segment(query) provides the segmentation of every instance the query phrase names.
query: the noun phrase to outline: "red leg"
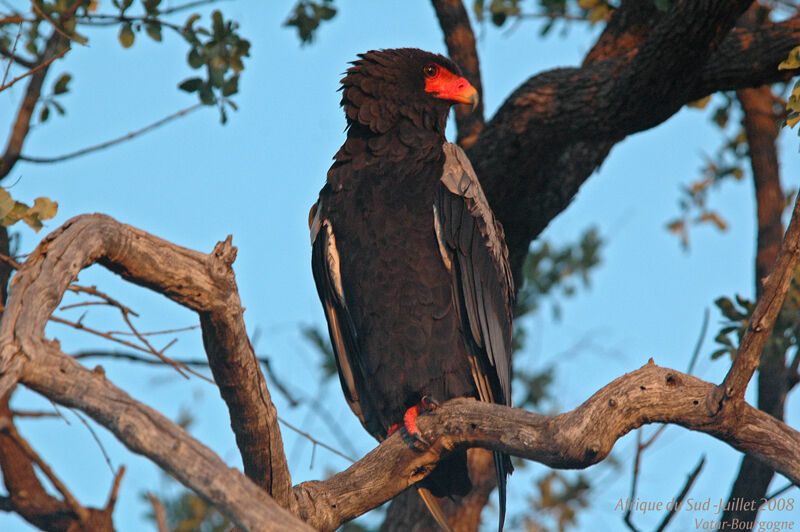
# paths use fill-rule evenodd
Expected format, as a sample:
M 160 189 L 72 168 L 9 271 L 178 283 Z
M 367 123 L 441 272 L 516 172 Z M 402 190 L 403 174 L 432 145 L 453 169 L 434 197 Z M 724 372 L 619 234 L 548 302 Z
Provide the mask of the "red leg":
M 439 404 L 427 395 L 422 397 L 418 404 L 414 405 L 405 412 L 402 425 L 398 424 L 392 425 L 388 430 L 387 436 L 392 434 L 398 430 L 403 425 L 409 434 L 416 439 L 421 440 L 422 436 L 416 423 L 416 420 L 419 415 L 425 412 L 434 410 Z

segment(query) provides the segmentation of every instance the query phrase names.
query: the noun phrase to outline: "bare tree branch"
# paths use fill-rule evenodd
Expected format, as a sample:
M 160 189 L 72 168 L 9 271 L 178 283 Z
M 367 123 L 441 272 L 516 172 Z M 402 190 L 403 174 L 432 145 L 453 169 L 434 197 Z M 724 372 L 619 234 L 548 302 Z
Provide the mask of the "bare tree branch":
M 4 484 L 10 495 L 4 501 L 3 510 L 13 511 L 32 524 L 45 530 L 69 532 L 75 530 L 90 530 L 98 532 L 113 532 L 113 527 L 111 519 L 123 469 L 115 477 L 108 502 L 104 509 L 86 508 L 80 504 L 47 464 L 19 433 L 14 425 L 7 398 L 0 401 L 0 465 Z M 64 500 L 60 500 L 48 493 L 36 474 L 34 464 L 39 468 L 62 495 Z
M 39 71 L 48 67 L 54 61 L 62 57 L 69 51 L 72 49 L 70 48 L 66 48 L 55 56 L 49 59 L 30 70 L 14 78 L 6 84 L 4 79 L 4 84 L 0 86 L 0 91 L 6 90 L 12 86 L 17 82 L 25 78 L 34 74 Z
M 166 510 L 162 502 L 156 496 L 151 493 L 147 493 L 146 497 L 153 507 L 154 515 L 158 532 L 170 532 L 167 523 L 166 514 Z
M 254 355 L 237 355 L 235 344 L 246 350 L 250 347 L 243 326 L 232 325 L 228 320 L 242 316 L 230 265 L 235 252 L 229 241 L 218 244 L 212 256 L 184 249 L 98 214 L 75 218 L 46 238 L 18 272 L 0 329 L 4 390 L 17 381 L 58 403 L 80 409 L 109 430 L 133 451 L 147 456 L 241 526 L 253 530 L 303 530 L 307 528 L 249 480 L 226 464 L 174 423 L 120 391 L 99 372 L 90 371 L 60 351 L 57 343 L 43 339 L 44 324 L 79 271 L 94 261 L 104 265 L 132 282 L 155 289 L 180 303 L 200 311 L 204 332 L 206 341 L 212 366 L 252 360 L 257 365 Z M 355 465 L 325 481 L 302 483 L 290 492 L 291 501 L 285 504 L 315 528 L 329 531 L 400 493 L 425 476 L 443 453 L 451 449 L 476 446 L 508 453 L 560 468 L 584 468 L 605 458 L 619 437 L 648 422 L 676 423 L 690 429 L 708 433 L 763 461 L 795 482 L 800 481 L 800 434 L 773 417 L 737 400 L 735 409 L 709 410 L 705 399 L 716 389 L 713 385 L 676 371 L 658 367 L 651 363 L 614 381 L 573 411 L 556 416 L 545 416 L 467 399 L 454 400 L 419 420 L 424 439 L 432 444 L 422 452 L 409 448 L 400 435 L 393 435 Z M 260 405 L 271 407 L 264 430 L 271 434 L 277 423 L 262 376 Z M 286 463 L 281 446 L 277 455 L 265 458 L 273 468 Z M 216 369 L 225 379 L 241 370 Z M 239 387 L 247 387 L 250 376 L 238 377 Z M 288 480 L 288 476 L 273 477 L 275 482 Z M 224 397 L 226 385 L 218 378 Z
M 27 359 L 42 349 L 52 347 L 43 337 L 44 324 L 82 268 L 96 262 L 119 274 L 128 281 L 156 290 L 176 302 L 198 312 L 203 330 L 203 339 L 215 379 L 227 404 L 247 475 L 269 490 L 275 499 L 286 507 L 290 506 L 291 484 L 275 412 L 256 358 L 248 341 L 231 264 L 235 255 L 230 239 L 217 245 L 212 256 L 182 248 L 102 215 L 76 217 L 49 235 L 29 257 L 15 279 L 16 289 L 10 298 L 0 330 L 0 396 L 17 382 Z
M 21 106 L 18 112 L 4 151 L 0 159 L 0 180 L 7 176 L 19 158 L 21 150 L 30 128 L 30 121 L 35 107 L 40 97 L 42 86 L 52 60 L 64 46 L 64 41 L 58 33 L 54 32 L 48 39 L 39 62 L 41 67 L 34 73 L 30 77 Z
M 738 14 L 749 2 L 730 3 L 707 0 L 675 3 L 669 11 L 642 26 L 648 33 L 637 33 L 633 48 L 628 48 L 623 40 L 608 40 L 616 48 L 624 51 L 620 55 L 605 50 L 580 68 L 561 68 L 534 75 L 509 96 L 492 119 L 487 122 L 478 140 L 467 152 L 492 206 L 504 227 L 513 270 L 517 281 L 530 243 L 549 222 L 570 203 L 580 187 L 605 159 L 612 147 L 626 136 L 663 122 L 687 103 L 716 91 L 759 85 L 784 79 L 797 72 L 778 71 L 777 66 L 800 41 L 797 17 L 779 24 L 770 24 L 759 28 L 730 30 Z M 651 98 L 652 87 L 661 87 L 658 98 Z M 631 20 L 623 29 L 635 26 Z
M 687 477 L 687 479 L 681 491 L 675 499 L 675 503 L 667 513 L 657 529 L 657 532 L 663 532 L 677 512 L 686 496 L 696 480 L 704 465 L 705 461 L 705 456 L 703 456 L 695 468 Z
M 709 398 L 709 408 L 718 409 L 731 399 L 741 399 L 753 374 L 758 367 L 761 354 L 777 317 L 794 274 L 800 257 L 800 194 L 798 194 L 791 220 L 773 268 L 765 283 L 762 295 L 758 300 L 747 328 L 740 342 L 734 362 L 723 382 Z
M 295 487 L 300 515 L 316 529 L 333 530 L 343 523 L 388 500 L 424 477 L 443 453 L 451 449 L 478 446 L 533 460 L 554 468 L 585 468 L 606 458 L 617 439 L 645 423 L 671 423 L 712 435 L 739 450 L 758 457 L 795 482 L 800 481 L 800 464 L 796 459 L 800 450 L 800 433 L 771 416 L 745 403 L 735 413 L 726 408 L 714 415 L 705 407 L 705 398 L 716 386 L 674 370 L 656 366 L 651 360 L 648 364 L 611 382 L 574 410 L 554 416 L 546 416 L 508 407 L 461 398 L 448 401 L 440 409 L 419 418 L 419 429 L 430 446 L 422 452 L 409 448 L 400 434 L 393 435 L 351 467 L 325 481 L 303 483 Z
M 56 162 L 60 162 L 74 158 L 93 152 L 101 150 L 131 139 L 155 129 L 177 118 L 179 118 L 203 107 L 203 103 L 198 103 L 191 106 L 187 107 L 144 127 L 117 138 L 92 146 L 58 156 L 48 157 L 39 157 L 23 155 L 19 155 L 19 159 L 34 163 L 43 163 L 47 164 Z
M 755 263 L 755 291 L 758 297 L 762 296 L 764 289 L 762 282 L 768 275 L 779 253 L 783 231 L 782 216 L 784 208 L 784 197 L 780 177 L 776 143 L 778 135 L 777 119 L 773 107 L 775 98 L 769 86 L 737 91 L 737 97 L 744 112 L 744 124 L 748 145 L 754 184 L 757 210 L 757 251 Z M 779 419 L 784 419 L 784 404 L 789 388 L 785 358 L 786 354 L 773 349 L 766 349 L 761 355 L 757 378 L 758 384 L 758 407 Z M 732 486 L 728 500 L 735 503 L 736 500 L 760 500 L 765 497 L 774 474 L 770 468 L 751 456 L 744 456 L 736 478 Z M 735 521 L 754 522 L 760 508 L 729 503 L 720 519 L 721 525 L 730 528 Z M 756 15 L 752 8 L 743 18 L 753 19 Z

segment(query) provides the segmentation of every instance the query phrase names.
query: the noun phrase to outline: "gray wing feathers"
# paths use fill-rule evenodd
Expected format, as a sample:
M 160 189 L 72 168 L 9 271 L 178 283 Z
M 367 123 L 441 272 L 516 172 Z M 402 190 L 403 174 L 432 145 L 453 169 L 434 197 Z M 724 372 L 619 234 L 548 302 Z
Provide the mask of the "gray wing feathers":
M 486 356 L 478 365 L 486 369 L 487 363 L 495 369 L 502 397 L 480 397 L 484 399 L 510 404 L 510 367 L 511 309 L 513 298 L 513 281 L 508 264 L 508 253 L 504 241 L 502 227 L 492 213 L 472 166 L 461 148 L 448 142 L 444 147 L 446 159 L 435 206 L 435 219 L 437 236 L 445 241 L 439 245 L 447 249 L 457 271 L 453 271 L 456 296 L 456 306 L 476 345 Z M 486 387 L 478 384 L 479 392 Z
M 321 199 L 312 209 L 309 225 L 311 230 L 312 252 L 312 270 L 318 292 L 324 308 L 341 383 L 349 406 L 370 434 L 381 434 L 382 427 L 374 424 L 379 422 L 370 399 L 358 392 L 363 386 L 364 376 L 363 359 L 355 326 L 347 306 L 342 284 L 339 256 L 334 231 L 331 223 L 322 213 Z

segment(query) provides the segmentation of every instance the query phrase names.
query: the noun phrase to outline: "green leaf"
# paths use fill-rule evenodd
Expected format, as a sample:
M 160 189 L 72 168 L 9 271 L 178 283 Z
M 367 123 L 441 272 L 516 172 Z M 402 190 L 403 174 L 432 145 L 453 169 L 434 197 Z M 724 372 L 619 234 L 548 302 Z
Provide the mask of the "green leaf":
M 4 188 L 0 188 L 0 218 L 4 218 L 13 209 L 15 202 L 8 191 Z
M 154 41 L 159 42 L 163 41 L 162 40 L 161 25 L 158 23 L 146 23 L 146 31 L 147 35 L 151 37 Z
M 716 350 L 711 354 L 711 359 L 714 360 L 719 358 L 723 356 L 723 355 L 730 354 L 733 359 L 733 355 L 734 351 L 730 349 L 725 348 L 721 348 Z
M 222 89 L 222 95 L 226 97 L 238 93 L 238 84 L 239 76 L 235 75 L 230 78 L 224 82 Z
M 791 69 L 795 69 L 800 68 L 800 45 L 791 50 L 786 60 L 780 63 L 778 67 L 779 70 Z
M 47 121 L 49 117 L 50 112 L 48 104 L 44 104 L 41 110 L 39 119 L 40 119 L 41 124 Z
M 65 110 L 63 106 L 53 99 L 50 103 L 56 110 L 59 115 L 65 115 Z
M 196 77 L 185 80 L 179 84 L 179 89 L 188 92 L 195 92 L 199 90 L 202 86 L 204 82 L 201 78 Z
M 211 88 L 210 84 L 204 82 L 199 89 L 199 95 L 201 102 L 205 105 L 213 105 L 216 103 L 216 99 Z
M 198 69 L 205 64 L 205 60 L 197 48 L 192 48 L 188 55 L 187 61 L 190 67 L 194 69 Z
M 198 14 L 192 14 L 187 20 L 184 26 L 184 29 L 189 31 L 193 31 L 193 25 L 196 21 L 200 19 L 202 17 Z
M 53 89 L 53 93 L 56 95 L 62 94 L 68 92 L 68 84 L 72 78 L 70 74 L 65 73 L 60 76 L 56 82 Z
M 123 48 L 130 48 L 134 44 L 135 36 L 130 23 L 122 24 L 119 35 L 119 40 Z
M 159 11 L 158 12 L 158 7 L 162 0 L 143 0 L 143 6 L 148 15 L 157 15 Z
M 56 216 L 58 208 L 58 203 L 45 197 L 37 197 L 34 202 L 34 206 L 30 209 L 29 213 L 34 213 L 38 215 L 39 219 L 44 220 L 52 219 Z
M 220 38 L 225 36 L 225 28 L 223 16 L 219 10 L 215 10 L 212 14 L 213 32 L 215 36 Z
M 329 20 L 333 18 L 336 14 L 336 9 L 332 7 L 326 6 L 318 6 L 315 10 L 318 17 L 322 20 Z

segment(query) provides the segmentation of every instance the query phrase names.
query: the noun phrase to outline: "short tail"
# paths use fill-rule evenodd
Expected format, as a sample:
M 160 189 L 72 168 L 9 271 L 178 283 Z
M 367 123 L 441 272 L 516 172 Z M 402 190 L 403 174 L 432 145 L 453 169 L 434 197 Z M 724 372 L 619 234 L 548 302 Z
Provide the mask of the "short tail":
M 437 522 L 444 532 L 453 532 L 452 527 L 448 524 L 441 507 L 437 499 L 427 488 L 417 487 L 418 493 L 431 514 Z

